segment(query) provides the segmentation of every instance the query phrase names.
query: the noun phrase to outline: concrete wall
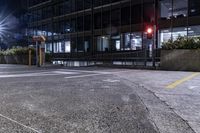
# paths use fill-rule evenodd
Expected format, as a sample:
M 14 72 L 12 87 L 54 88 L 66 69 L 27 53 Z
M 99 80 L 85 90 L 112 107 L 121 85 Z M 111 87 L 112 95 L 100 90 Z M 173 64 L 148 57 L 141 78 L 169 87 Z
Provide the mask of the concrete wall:
M 17 56 L 9 55 L 7 56 L 0 56 L 0 64 L 22 64 L 27 65 L 28 63 L 28 55 L 19 55 Z
M 185 50 L 179 49 L 181 50 L 162 50 L 161 53 L 161 69 L 166 70 L 175 70 L 184 71 L 182 70 L 189 71 L 200 71 L 200 50 Z

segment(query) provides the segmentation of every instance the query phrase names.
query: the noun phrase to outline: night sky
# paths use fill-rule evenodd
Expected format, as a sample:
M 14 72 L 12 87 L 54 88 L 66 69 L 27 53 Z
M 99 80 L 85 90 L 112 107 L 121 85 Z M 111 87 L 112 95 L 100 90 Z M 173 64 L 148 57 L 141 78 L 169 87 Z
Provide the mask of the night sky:
M 23 13 L 26 8 L 26 0 L 0 0 L 0 11 L 5 10 L 3 11 L 8 12 L 10 13 L 11 11 L 14 16 L 18 16 L 21 15 L 22 11 Z
M 26 28 L 26 22 L 28 22 L 21 18 L 26 12 L 26 0 L 0 0 L 0 21 L 1 27 L 5 27 L 3 28 L 7 30 L 3 30 L 5 31 L 1 33 L 1 36 L 0 36 L 4 43 L 10 44 L 10 41 L 19 40 L 21 39 L 25 28 Z

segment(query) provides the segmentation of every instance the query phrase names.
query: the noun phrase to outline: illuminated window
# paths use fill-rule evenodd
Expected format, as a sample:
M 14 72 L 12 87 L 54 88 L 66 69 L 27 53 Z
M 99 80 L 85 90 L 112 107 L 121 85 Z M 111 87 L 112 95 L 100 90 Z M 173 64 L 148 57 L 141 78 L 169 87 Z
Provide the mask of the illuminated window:
M 133 33 L 126 33 L 125 36 L 125 50 L 137 50 L 142 49 L 142 34 L 140 32 L 137 32 Z

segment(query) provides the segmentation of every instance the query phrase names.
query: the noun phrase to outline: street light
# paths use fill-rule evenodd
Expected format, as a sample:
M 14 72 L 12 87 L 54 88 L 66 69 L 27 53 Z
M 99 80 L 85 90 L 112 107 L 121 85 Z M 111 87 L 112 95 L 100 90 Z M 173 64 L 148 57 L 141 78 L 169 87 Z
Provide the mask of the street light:
M 8 28 L 10 23 L 7 17 L 11 17 L 10 16 L 4 17 L 6 18 L 2 17 L 1 13 L 0 15 L 0 38 L 1 38 L 5 37 L 8 32 Z

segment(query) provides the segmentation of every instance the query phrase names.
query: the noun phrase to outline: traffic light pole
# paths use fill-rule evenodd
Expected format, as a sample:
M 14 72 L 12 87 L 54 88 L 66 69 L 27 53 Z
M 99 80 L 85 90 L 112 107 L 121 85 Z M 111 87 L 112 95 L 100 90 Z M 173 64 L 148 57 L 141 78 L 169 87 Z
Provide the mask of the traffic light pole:
M 152 50 L 153 52 L 152 59 L 154 69 L 156 66 L 156 59 L 155 61 L 156 55 L 156 51 L 157 45 L 158 41 L 157 43 L 158 39 L 158 32 L 157 28 L 158 20 L 158 11 L 157 13 L 158 5 L 158 1 L 156 0 L 154 0 L 154 25 L 153 29 L 154 27 L 153 41 L 153 49 Z
M 155 52 L 156 48 L 156 39 L 157 33 L 156 34 L 157 30 L 157 29 L 156 25 L 154 25 L 154 29 L 153 40 L 152 53 L 152 61 L 153 65 L 152 63 L 153 67 L 155 67 L 155 62 L 156 50 Z

